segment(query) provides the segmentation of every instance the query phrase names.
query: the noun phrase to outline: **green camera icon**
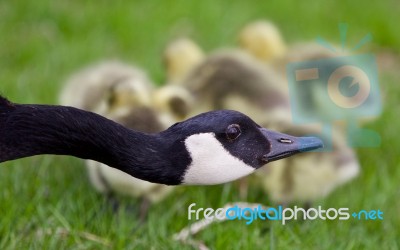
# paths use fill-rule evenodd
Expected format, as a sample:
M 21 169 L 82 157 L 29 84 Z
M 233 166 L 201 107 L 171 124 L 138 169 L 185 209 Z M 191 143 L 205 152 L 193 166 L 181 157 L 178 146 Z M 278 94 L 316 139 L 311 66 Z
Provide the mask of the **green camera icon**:
M 370 131 L 363 130 L 357 126 L 359 121 L 373 118 L 378 116 L 381 112 L 381 103 L 377 68 L 375 58 L 372 54 L 363 54 L 359 55 L 336 57 L 319 60 L 289 63 L 287 66 L 287 74 L 293 122 L 299 124 L 321 123 L 325 125 L 330 125 L 337 121 L 345 121 L 349 124 L 348 128 L 353 135 L 357 135 L 357 138 L 364 138 L 362 141 L 366 141 L 365 138 L 371 135 Z M 364 143 L 351 141 L 351 146 L 369 146 Z

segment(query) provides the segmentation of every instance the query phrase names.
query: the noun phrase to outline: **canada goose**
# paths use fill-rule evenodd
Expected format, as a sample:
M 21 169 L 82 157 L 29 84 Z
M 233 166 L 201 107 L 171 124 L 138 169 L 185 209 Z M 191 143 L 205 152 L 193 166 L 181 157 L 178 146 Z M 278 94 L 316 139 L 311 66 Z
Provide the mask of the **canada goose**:
M 168 44 L 164 50 L 163 59 L 166 70 L 167 76 L 167 82 L 177 84 L 175 83 L 180 83 L 183 78 L 189 73 L 192 68 L 201 62 L 205 58 L 204 53 L 202 50 L 195 42 L 188 38 L 181 38 L 173 41 Z
M 208 185 L 229 182 L 249 174 L 267 163 L 287 157 L 302 152 L 319 148 L 323 146 L 322 141 L 314 137 L 295 137 L 268 130 L 259 126 L 247 116 L 237 111 L 223 110 L 204 113 L 174 125 L 162 132 L 153 134 L 148 134 L 128 129 L 97 114 L 71 107 L 28 104 L 15 104 L 0 96 L 0 162 L 8 161 L 31 156 L 45 154 L 68 155 L 98 161 L 111 166 L 142 180 L 169 185 L 189 184 Z

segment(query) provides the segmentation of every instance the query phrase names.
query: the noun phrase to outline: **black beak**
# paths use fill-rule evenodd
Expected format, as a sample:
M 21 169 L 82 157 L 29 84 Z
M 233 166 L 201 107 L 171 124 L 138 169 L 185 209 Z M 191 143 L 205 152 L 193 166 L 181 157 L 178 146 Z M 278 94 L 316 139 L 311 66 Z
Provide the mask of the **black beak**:
M 271 149 L 269 153 L 263 157 L 266 162 L 276 161 L 280 159 L 285 158 L 298 153 L 314 150 L 323 147 L 323 143 L 321 139 L 314 137 L 297 137 L 265 129 L 266 128 L 260 128 L 261 131 L 266 138 L 267 138 L 271 145 Z

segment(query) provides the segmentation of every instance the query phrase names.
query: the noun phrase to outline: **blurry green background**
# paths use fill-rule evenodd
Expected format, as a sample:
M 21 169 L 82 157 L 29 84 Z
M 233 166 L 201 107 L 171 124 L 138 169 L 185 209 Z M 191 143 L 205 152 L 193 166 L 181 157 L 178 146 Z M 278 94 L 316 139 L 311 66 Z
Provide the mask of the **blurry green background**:
M 373 42 L 363 47 L 360 52 L 373 52 L 385 63 L 379 78 L 384 100 L 384 111 L 381 118 L 368 126 L 382 134 L 381 148 L 359 149 L 358 153 L 362 167 L 361 175 L 354 181 L 336 190 L 326 199 L 314 203 L 326 207 L 348 207 L 352 210 L 367 209 L 381 209 L 384 213 L 384 221 L 293 221 L 283 227 L 279 222 L 257 221 L 248 226 L 238 220 L 214 225 L 194 237 L 215 249 L 293 248 L 322 249 L 400 249 L 400 162 L 398 130 L 400 126 L 399 111 L 399 65 L 395 61 L 400 50 L 399 14 L 400 1 L 357 0 L 345 3 L 341 1 L 245 1 L 240 2 L 203 0 L 195 2 L 179 1 L 18 1 L 0 1 L 0 92 L 15 102 L 55 104 L 62 84 L 71 73 L 89 64 L 104 59 L 117 58 L 144 67 L 156 82 L 163 83 L 164 77 L 161 54 L 167 42 L 181 36 L 190 36 L 208 51 L 225 46 L 235 46 L 237 33 L 243 25 L 256 19 L 266 18 L 276 23 L 289 42 L 314 40 L 318 35 L 334 43 L 340 43 L 338 23 L 348 22 L 348 45 L 354 45 L 369 32 L 374 36 Z M 138 201 L 122 197 L 124 209 L 115 214 L 101 195 L 96 193 L 88 182 L 83 161 L 66 157 L 46 156 L 0 164 L 0 249 L 126 249 L 155 247 L 154 249 L 175 248 L 191 248 L 171 239 L 172 235 L 187 225 L 187 206 L 193 202 L 199 207 L 219 207 L 228 202 L 239 200 L 237 188 L 232 184 L 209 187 L 181 187 L 165 201 L 151 208 L 148 221 L 133 232 L 137 224 L 136 208 Z M 248 201 L 267 203 L 269 199 L 256 187 L 250 189 Z

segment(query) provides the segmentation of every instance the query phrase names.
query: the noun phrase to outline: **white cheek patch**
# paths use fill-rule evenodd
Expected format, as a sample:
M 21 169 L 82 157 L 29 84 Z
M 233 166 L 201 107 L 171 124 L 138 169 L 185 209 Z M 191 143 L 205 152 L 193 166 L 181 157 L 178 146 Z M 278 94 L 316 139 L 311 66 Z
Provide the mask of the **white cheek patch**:
M 192 159 L 192 162 L 186 171 L 183 180 L 184 184 L 204 184 L 208 185 L 225 183 L 246 176 L 255 171 L 256 169 L 246 164 L 241 160 L 231 155 L 221 144 L 215 137 L 214 133 L 202 133 L 189 136 L 185 141 L 185 145 Z

